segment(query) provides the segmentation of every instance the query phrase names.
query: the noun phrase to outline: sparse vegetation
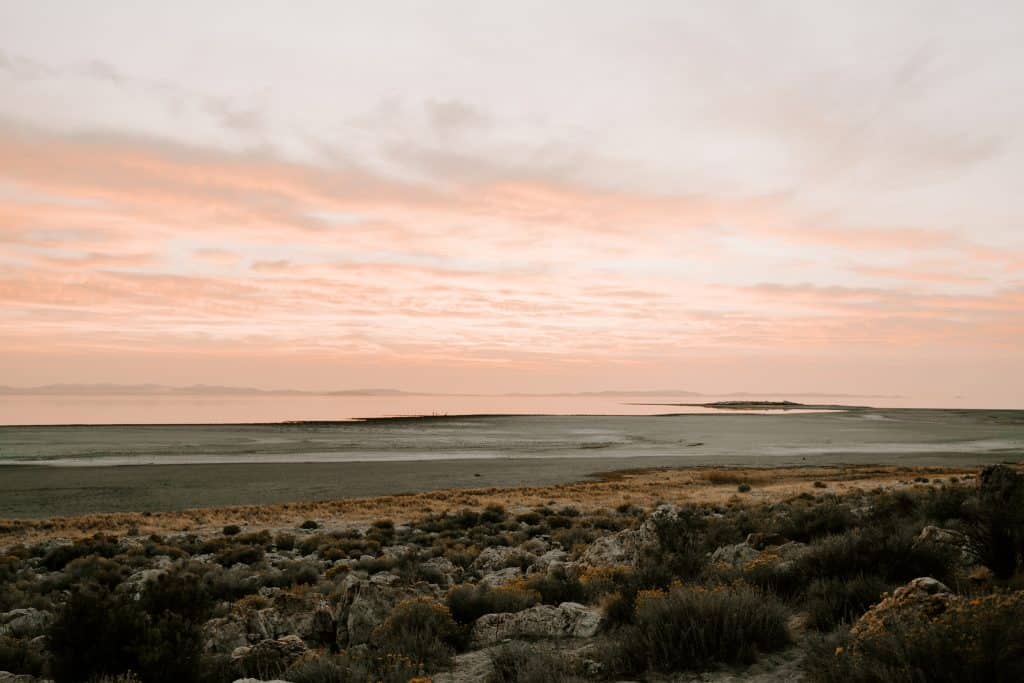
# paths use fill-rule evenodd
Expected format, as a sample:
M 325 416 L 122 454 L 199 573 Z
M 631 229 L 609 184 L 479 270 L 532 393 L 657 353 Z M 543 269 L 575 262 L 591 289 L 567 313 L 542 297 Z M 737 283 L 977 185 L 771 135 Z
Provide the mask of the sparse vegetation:
M 705 587 L 680 585 L 672 586 L 668 591 L 646 591 L 638 595 L 633 623 L 622 628 L 615 640 L 615 645 L 609 656 L 609 665 L 612 670 L 625 674 L 640 673 L 650 669 L 668 672 L 704 668 L 714 663 L 752 663 L 760 652 L 768 652 L 784 648 L 791 640 L 786 625 L 788 614 L 778 599 L 746 585 Z
M 495 649 L 490 659 L 494 681 L 564 681 L 743 665 L 791 643 L 786 621 L 796 615 L 812 634 L 807 670 L 813 680 L 1010 680 L 1020 654 L 1024 526 L 1018 480 L 1007 474 L 942 479 L 928 471 L 928 486 L 908 473 L 900 486 L 843 491 L 841 472 L 812 471 L 780 497 L 764 472 L 699 471 L 694 480 L 719 489 L 713 501 L 651 508 L 630 502 L 589 507 L 544 500 L 525 508 L 491 502 L 411 517 L 380 514 L 358 525 L 296 524 L 294 515 L 281 527 L 261 529 L 254 515 L 231 514 L 247 526 L 210 524 L 205 531 L 94 533 L 76 540 L 15 544 L 0 549 L 0 669 L 66 681 L 116 680 L 132 672 L 141 681 L 181 680 L 221 683 L 256 674 L 302 683 L 375 680 L 405 681 L 450 667 L 455 652 L 480 645 L 477 632 L 505 621 L 479 618 L 488 614 L 510 615 L 543 604 L 522 619 L 541 620 L 565 602 L 582 603 L 601 625 L 601 646 L 587 665 L 550 643 L 513 641 Z M 850 626 L 868 621 L 882 597 L 921 575 L 940 580 L 964 596 L 957 609 L 925 621 L 909 617 L 878 636 L 850 635 Z M 281 658 L 269 641 L 298 632 L 308 652 Z M 743 485 L 758 487 L 757 497 L 734 495 Z M 247 659 L 230 657 L 239 647 L 256 649 Z M 985 608 L 995 615 L 992 628 L 982 622 Z M 824 475 L 833 483 L 825 492 L 817 484 Z M 957 669 L 949 651 L 968 662 Z

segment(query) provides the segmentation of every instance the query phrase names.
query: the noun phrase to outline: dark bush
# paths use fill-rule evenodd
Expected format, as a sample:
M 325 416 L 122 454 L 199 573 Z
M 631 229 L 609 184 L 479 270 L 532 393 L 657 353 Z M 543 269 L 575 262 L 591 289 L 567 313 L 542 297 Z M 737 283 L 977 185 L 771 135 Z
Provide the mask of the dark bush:
M 233 536 L 237 535 L 241 533 L 241 526 L 234 524 L 229 525 L 225 525 L 222 530 L 223 536 Z
M 807 590 L 805 598 L 805 607 L 809 615 L 808 627 L 827 632 L 842 623 L 851 623 L 873 605 L 880 601 L 883 593 L 890 589 L 891 585 L 880 578 L 872 575 L 865 576 L 861 575 L 849 579 L 823 578 L 812 581 Z
M 42 560 L 42 564 L 47 570 L 54 571 L 61 570 L 73 560 L 83 557 L 94 555 L 105 558 L 110 558 L 118 554 L 119 550 L 116 540 L 103 534 L 98 534 L 90 538 L 77 541 L 71 545 L 59 546 L 46 553 Z
M 242 545 L 240 546 L 232 546 L 224 549 L 216 555 L 215 560 L 217 563 L 225 567 L 230 567 L 238 563 L 249 565 L 255 564 L 262 560 L 264 552 L 260 546 Z
M 791 502 L 785 509 L 781 517 L 772 523 L 771 531 L 791 540 L 806 542 L 825 535 L 840 533 L 856 525 L 857 521 L 849 507 L 832 496 L 826 496 L 822 500 L 806 504 Z
M 1024 591 L 1011 594 L 994 594 L 970 600 L 965 599 L 934 618 L 918 612 L 907 613 L 900 618 L 888 620 L 884 627 L 871 628 L 854 640 L 845 632 L 812 642 L 804 667 L 810 681 L 820 683 L 1009 683 L 1024 680 Z
M 448 593 L 446 603 L 453 618 L 460 624 L 471 624 L 483 614 L 517 612 L 533 606 L 540 602 L 540 595 L 535 591 L 512 587 L 492 588 L 485 584 L 473 585 L 464 584 L 453 587 Z
M 184 576 L 150 585 L 139 602 L 100 587 L 90 586 L 73 592 L 50 629 L 49 636 L 53 676 L 58 683 L 86 681 L 97 676 L 112 676 L 134 671 L 146 682 L 198 681 L 203 642 L 200 618 L 206 614 L 201 605 L 206 601 Z
M 565 683 L 579 679 L 573 676 L 572 668 L 564 657 L 553 651 L 537 645 L 513 641 L 505 644 L 491 651 L 490 656 L 493 671 L 487 683 Z
M 316 521 L 312 520 L 304 520 L 299 526 L 300 529 L 307 530 L 311 530 L 318 529 L 320 526 Z
M 0 635 L 0 671 L 21 675 L 41 676 L 44 668 L 44 660 L 40 652 L 35 648 L 31 647 L 28 641 Z
M 282 532 L 275 535 L 274 540 L 274 545 L 278 550 L 289 551 L 294 549 L 296 540 L 294 534 L 284 533 Z
M 529 590 L 539 594 L 543 603 L 556 605 L 565 602 L 583 602 L 585 598 L 584 588 L 578 579 L 567 574 L 563 567 L 557 566 L 545 574 L 536 573 L 527 578 L 524 585 Z
M 504 522 L 507 516 L 505 508 L 498 504 L 489 504 L 484 510 L 480 517 L 482 522 L 490 524 L 494 524 Z
M 542 521 L 543 517 L 539 513 L 530 511 L 516 516 L 516 521 L 529 525 L 534 526 L 538 525 Z
M 798 569 L 809 580 L 815 578 L 843 578 L 850 579 L 863 575 L 874 574 L 891 583 L 902 583 L 921 576 L 930 576 L 943 581 L 950 581 L 953 559 L 945 549 L 932 544 L 916 544 L 917 530 L 913 527 L 903 526 L 898 528 L 868 527 L 825 538 L 813 544 L 810 554 L 797 563 Z
M 978 498 L 966 510 L 970 537 L 981 560 L 1000 579 L 1009 579 L 1021 565 L 1024 555 L 1024 476 L 1009 467 L 999 465 L 985 468 L 979 478 Z
M 634 624 L 618 629 L 609 656 L 609 664 L 612 670 L 622 674 L 638 674 L 648 670 L 668 672 L 705 669 L 717 663 L 748 664 L 756 660 L 759 653 L 778 650 L 790 644 L 785 608 L 774 598 L 742 583 L 731 587 L 674 586 L 668 591 L 646 591 L 637 596 Z
M 405 656 L 429 672 L 448 666 L 451 662 L 458 636 L 459 630 L 448 608 L 435 600 L 424 596 L 406 600 L 398 604 L 383 623 L 374 632 L 374 645 L 385 653 Z

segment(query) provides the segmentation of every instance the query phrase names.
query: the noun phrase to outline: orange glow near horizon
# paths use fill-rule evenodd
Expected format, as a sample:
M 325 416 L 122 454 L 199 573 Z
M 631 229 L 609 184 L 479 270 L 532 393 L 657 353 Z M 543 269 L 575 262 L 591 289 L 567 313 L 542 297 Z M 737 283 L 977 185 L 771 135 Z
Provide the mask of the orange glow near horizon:
M 490 110 L 449 97 L 425 98 L 421 109 L 381 96 L 371 115 L 343 118 L 353 151 L 325 142 L 333 123 L 314 120 L 316 96 L 300 93 L 311 131 L 232 109 L 230 97 L 200 96 L 161 77 L 55 65 L 63 60 L 0 52 L 0 81 L 11 86 L 0 107 L 0 385 L 26 386 L 59 382 L 207 384 L 306 389 L 367 387 L 476 392 L 659 389 L 895 394 L 1023 407 L 1024 392 L 1007 381 L 1024 375 L 1024 249 L 1018 209 L 998 181 L 1022 169 L 1020 145 L 930 133 L 893 115 L 853 150 L 844 141 L 868 116 L 861 112 L 836 131 L 829 96 L 851 107 L 857 93 L 816 93 L 819 74 L 796 77 L 779 67 L 776 87 L 750 108 L 745 90 L 718 92 L 714 108 L 699 109 L 706 147 L 675 141 L 668 117 L 636 118 L 634 138 L 609 141 L 580 123 L 591 120 L 553 86 L 536 92 L 569 122 L 547 143 L 525 150 L 541 114 L 500 117 L 513 105 L 481 75 L 451 75 L 491 94 Z M 132 129 L 99 103 L 111 94 L 142 123 Z M 60 111 L 63 93 L 81 92 L 96 111 Z M 183 112 L 181 130 L 155 136 L 169 112 Z M 872 154 L 888 160 L 877 180 L 869 172 Z M 910 92 L 924 78 L 895 71 Z M 737 57 L 703 47 L 725 65 Z M 574 135 L 583 140 L 567 152 L 560 146 Z M 988 163 L 999 175 L 974 179 Z M 775 91 L 792 98 L 773 105 Z

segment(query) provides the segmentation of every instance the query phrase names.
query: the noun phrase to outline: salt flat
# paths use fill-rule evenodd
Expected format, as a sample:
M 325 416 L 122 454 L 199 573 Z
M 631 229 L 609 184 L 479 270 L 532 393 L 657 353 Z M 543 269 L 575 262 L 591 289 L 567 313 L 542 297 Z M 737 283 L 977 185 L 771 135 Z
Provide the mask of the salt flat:
M 319 500 L 461 487 L 542 485 L 581 479 L 596 473 L 635 467 L 708 465 L 769 466 L 827 464 L 967 465 L 1024 459 L 1024 411 L 858 409 L 843 412 L 759 415 L 570 416 L 479 416 L 294 424 L 0 427 L 0 461 L 11 466 L 0 468 L 0 517 L 34 517 L 107 511 L 168 510 L 219 505 Z

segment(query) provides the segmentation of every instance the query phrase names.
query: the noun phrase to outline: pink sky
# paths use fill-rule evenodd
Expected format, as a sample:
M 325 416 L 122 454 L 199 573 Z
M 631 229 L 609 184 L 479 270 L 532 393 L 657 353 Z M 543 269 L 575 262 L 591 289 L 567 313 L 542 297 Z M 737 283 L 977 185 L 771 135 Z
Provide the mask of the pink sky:
M 709 392 L 828 392 L 906 395 L 933 404 L 1024 407 L 1024 81 L 1018 7 L 965 20 L 963 7 L 928 4 L 928 26 L 919 21 L 922 6 L 785 4 L 770 11 L 742 3 L 594 7 L 592 3 L 486 5 L 397 3 L 359 12 L 330 3 L 219 6 L 214 16 L 204 3 L 37 3 L 0 5 L 0 385 L 101 382 L 234 385 L 310 389 L 365 387 L 481 392 L 675 388 Z

